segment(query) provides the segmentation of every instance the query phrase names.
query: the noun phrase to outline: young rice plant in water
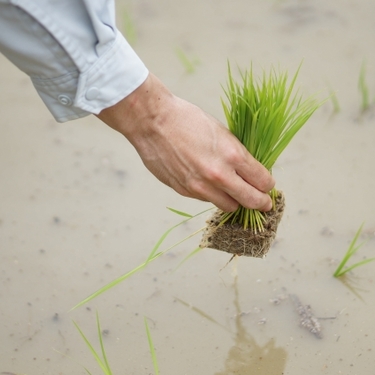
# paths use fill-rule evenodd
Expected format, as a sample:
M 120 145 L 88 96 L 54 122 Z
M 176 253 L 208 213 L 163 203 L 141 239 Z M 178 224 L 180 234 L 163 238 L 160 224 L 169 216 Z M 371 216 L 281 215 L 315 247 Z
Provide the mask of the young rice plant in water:
M 316 101 L 314 97 L 310 97 L 304 100 L 298 92 L 294 93 L 294 87 L 299 71 L 299 67 L 288 84 L 288 74 L 271 68 L 268 76 L 264 71 L 260 80 L 254 77 L 252 66 L 248 71 L 240 72 L 241 78 L 239 83 L 234 80 L 229 63 L 228 65 L 228 79 L 227 86 L 224 90 L 228 102 L 221 100 L 229 129 L 241 142 L 252 155 L 256 159 L 261 163 L 272 173 L 272 168 L 280 155 L 295 135 L 302 127 L 321 104 Z M 257 210 L 245 208 L 241 206 L 234 212 L 223 214 L 221 222 L 241 223 L 245 229 L 250 228 L 256 233 L 263 231 L 265 218 L 263 213 Z M 274 188 L 270 193 L 274 206 L 278 192 Z
M 74 324 L 85 343 L 101 369 L 104 375 L 114 375 L 110 367 L 109 363 L 104 346 L 103 342 L 103 338 L 98 313 L 96 315 L 97 330 L 100 346 L 100 352 L 96 351 L 93 346 L 76 322 L 73 321 Z M 144 318 L 144 322 L 148 341 L 155 375 L 159 375 L 159 369 L 155 349 L 150 331 L 147 320 L 148 319 Z M 84 368 L 89 375 L 93 375 L 87 368 Z
M 359 229 L 358 229 L 347 250 L 345 254 L 337 268 L 334 273 L 334 277 L 339 277 L 343 275 L 357 267 L 364 265 L 375 260 L 375 258 L 373 258 L 365 259 L 345 268 L 346 264 L 349 260 L 359 249 L 364 243 L 357 244 L 358 239 L 362 231 L 363 225 L 364 224 L 362 224 Z

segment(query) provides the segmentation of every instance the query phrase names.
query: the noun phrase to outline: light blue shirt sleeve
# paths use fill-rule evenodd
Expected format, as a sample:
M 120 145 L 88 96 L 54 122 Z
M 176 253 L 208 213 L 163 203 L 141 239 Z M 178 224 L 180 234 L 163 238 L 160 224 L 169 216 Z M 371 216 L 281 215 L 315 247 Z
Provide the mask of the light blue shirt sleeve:
M 12 62 L 28 75 L 40 96 L 57 121 L 63 122 L 82 117 L 92 113 L 97 114 L 102 110 L 115 104 L 127 96 L 143 83 L 148 75 L 148 70 L 140 59 L 116 27 L 114 4 L 114 0 L 0 0 L 0 51 Z

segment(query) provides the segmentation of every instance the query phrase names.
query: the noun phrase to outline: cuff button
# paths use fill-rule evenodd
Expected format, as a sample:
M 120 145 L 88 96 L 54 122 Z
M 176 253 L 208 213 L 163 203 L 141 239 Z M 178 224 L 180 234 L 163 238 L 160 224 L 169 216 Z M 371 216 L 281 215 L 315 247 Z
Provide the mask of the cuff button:
M 96 87 L 91 87 L 86 91 L 85 98 L 88 100 L 92 100 L 96 99 L 99 95 L 100 94 L 100 90 Z
M 59 95 L 58 97 L 58 101 L 61 102 L 59 103 L 65 106 L 70 106 L 72 105 L 72 101 L 69 96 L 65 95 Z

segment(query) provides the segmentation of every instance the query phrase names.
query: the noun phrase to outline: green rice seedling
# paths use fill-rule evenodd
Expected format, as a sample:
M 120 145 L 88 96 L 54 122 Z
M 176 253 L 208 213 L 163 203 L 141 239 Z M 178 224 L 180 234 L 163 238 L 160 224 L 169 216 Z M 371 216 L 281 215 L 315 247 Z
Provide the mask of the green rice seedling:
M 192 59 L 188 57 L 184 51 L 180 48 L 176 48 L 175 51 L 176 54 L 178 58 L 182 64 L 186 72 L 186 73 L 190 74 L 194 73 L 199 62 L 197 59 Z
M 302 98 L 298 91 L 294 94 L 294 88 L 300 68 L 300 66 L 288 84 L 288 72 L 281 72 L 271 67 L 269 74 L 263 73 L 262 78 L 256 78 L 253 73 L 252 65 L 248 71 L 240 72 L 240 82 L 235 81 L 228 62 L 228 81 L 225 90 L 226 101 L 222 100 L 222 104 L 229 129 L 240 141 L 254 158 L 262 164 L 272 173 L 272 168 L 280 155 L 292 139 L 322 103 L 317 102 L 315 97 Z M 265 213 L 240 206 L 235 212 L 225 213 L 218 210 L 214 215 L 209 223 L 201 243 L 201 247 L 209 247 L 239 255 L 245 255 L 263 257 L 273 241 L 284 207 L 284 195 L 274 188 L 270 193 L 273 203 L 273 208 L 269 213 Z M 239 226 L 243 229 L 241 233 Z
M 212 208 L 207 209 L 198 213 L 199 214 L 191 215 L 174 209 L 168 208 L 168 209 L 177 214 L 188 218 L 168 229 L 160 238 L 150 253 L 145 263 L 147 264 L 149 261 L 153 260 L 156 255 L 158 254 L 157 251 L 171 231 L 184 224 L 192 219 L 201 215 L 211 210 Z M 205 228 L 202 228 L 197 231 L 187 236 L 181 240 L 171 246 L 159 254 L 161 255 L 172 249 L 194 236 L 204 229 Z
M 370 106 L 369 91 L 369 89 L 366 82 L 366 69 L 365 62 L 363 62 L 361 68 L 359 76 L 358 85 L 359 90 L 361 95 L 361 111 L 363 112 L 367 110 Z
M 358 245 L 357 244 L 358 239 L 362 231 L 363 225 L 364 224 L 362 224 L 359 229 L 358 229 L 345 254 L 339 265 L 335 271 L 333 275 L 335 277 L 339 277 L 344 275 L 355 268 L 363 265 L 373 261 L 375 260 L 375 258 L 373 258 L 365 259 L 345 268 L 344 268 L 349 260 L 359 249 L 364 243 L 364 242 Z
M 212 209 L 212 208 L 207 209 L 198 213 L 194 215 L 187 214 L 187 213 L 170 208 L 167 208 L 171 211 L 181 216 L 186 217 L 186 219 L 171 227 L 166 231 L 162 235 L 157 242 L 151 251 L 145 262 L 141 263 L 141 264 L 125 274 L 112 281 L 93 293 L 73 307 L 70 311 L 71 311 L 87 303 L 120 283 L 143 269 L 151 262 L 155 260 L 159 257 L 177 246 L 187 240 L 194 236 L 205 228 L 202 228 L 195 232 L 189 235 L 184 238 L 166 249 L 162 251 L 159 251 L 160 247 L 171 232 L 178 227 Z
M 146 317 L 144 317 L 144 321 L 149 345 L 151 355 L 155 373 L 155 375 L 159 375 L 159 370 L 158 363 L 156 355 L 155 349 L 151 335 Z
M 102 371 L 105 375 L 111 375 L 113 374 L 111 370 L 103 344 L 102 333 L 100 325 L 98 313 L 96 315 L 97 328 L 100 345 L 101 356 L 97 351 L 96 351 L 85 335 L 76 322 L 73 321 L 74 324 L 93 356 L 100 367 Z M 90 375 L 91 375 L 91 372 L 86 368 L 85 367 L 86 372 Z
M 71 311 L 87 303 L 115 286 L 133 275 L 144 268 L 145 268 L 148 263 L 154 260 L 163 254 L 165 252 L 159 252 L 154 255 L 154 256 L 125 274 L 117 278 L 111 282 L 107 284 L 95 292 L 90 295 L 86 298 L 73 307 L 70 311 Z
M 106 375 L 113 375 L 112 371 L 109 365 L 108 359 L 106 354 L 103 342 L 102 333 L 100 325 L 99 316 L 96 312 L 96 318 L 98 335 L 100 346 L 100 354 L 96 351 L 83 332 L 76 322 L 72 321 L 83 339 L 102 371 Z M 148 319 L 144 318 L 145 327 L 151 355 L 152 360 L 155 372 L 155 375 L 159 375 L 159 371 L 157 359 L 152 339 L 147 320 Z M 90 375 L 92 375 L 88 369 L 84 367 L 85 371 Z
M 229 67 L 229 79 L 228 86 L 225 92 L 229 105 L 222 101 L 223 107 L 230 131 L 243 143 L 249 152 L 270 171 L 280 155 L 295 135 L 320 105 L 312 98 L 302 101 L 302 97 L 297 94 L 291 96 L 299 70 L 295 74 L 289 86 L 287 83 L 288 73 L 277 73 L 273 68 L 267 78 L 265 72 L 261 81 L 257 82 L 254 78 L 252 69 L 242 74 L 242 84 L 235 83 Z M 236 212 L 225 214 L 221 221 L 240 222 L 245 229 L 249 227 L 257 231 L 263 231 L 264 216 L 260 211 L 240 207 Z M 271 194 L 274 201 L 276 192 L 274 189 Z

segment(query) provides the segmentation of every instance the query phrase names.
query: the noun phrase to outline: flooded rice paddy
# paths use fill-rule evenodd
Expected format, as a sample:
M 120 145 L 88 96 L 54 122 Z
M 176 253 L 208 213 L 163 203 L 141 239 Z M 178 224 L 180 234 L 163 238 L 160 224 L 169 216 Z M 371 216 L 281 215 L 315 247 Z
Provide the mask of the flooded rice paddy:
M 149 375 L 153 370 L 143 318 L 148 318 L 161 374 L 168 375 L 313 375 L 320 374 L 375 375 L 375 262 L 356 269 L 344 278 L 336 279 L 332 275 L 359 226 L 365 222 L 362 238 L 367 241 L 354 257 L 353 262 L 375 256 L 374 174 L 375 152 L 375 113 L 373 107 L 362 114 L 358 78 L 363 61 L 372 104 L 375 99 L 375 6 L 372 0 L 351 1 L 295 0 L 276 1 L 208 0 L 198 2 L 145 0 L 117 3 L 120 28 L 127 12 L 134 20 L 136 35 L 135 48 L 150 69 L 164 81 L 174 93 L 188 99 L 224 121 L 220 100 L 226 77 L 227 59 L 245 69 L 252 62 L 257 73 L 273 64 L 293 73 L 303 59 L 298 84 L 306 95 L 318 92 L 322 99 L 334 90 L 341 109 L 335 114 L 332 100 L 328 100 L 287 148 L 274 170 L 277 185 L 286 195 L 286 210 L 274 245 L 265 259 L 239 258 L 226 265 L 231 255 L 207 248 L 175 269 L 200 242 L 198 235 L 154 261 L 145 269 L 89 303 L 71 312 L 73 306 L 99 288 L 142 263 L 162 233 L 182 219 L 165 208 L 171 207 L 194 214 L 208 208 L 209 204 L 183 198 L 158 182 L 143 166 L 136 153 L 124 138 L 92 117 L 64 124 L 55 124 L 26 77 L 0 56 L 0 179 L 0 374 L 85 374 L 84 365 L 95 375 L 101 372 L 71 321 L 75 320 L 98 349 L 95 314 L 99 313 L 106 350 L 114 374 Z M 207 216 L 202 216 L 175 229 L 164 248 L 202 227 Z M 310 314 L 320 326 L 318 334 L 300 324 Z M 175 50 L 182 50 L 194 67 L 189 70 Z

